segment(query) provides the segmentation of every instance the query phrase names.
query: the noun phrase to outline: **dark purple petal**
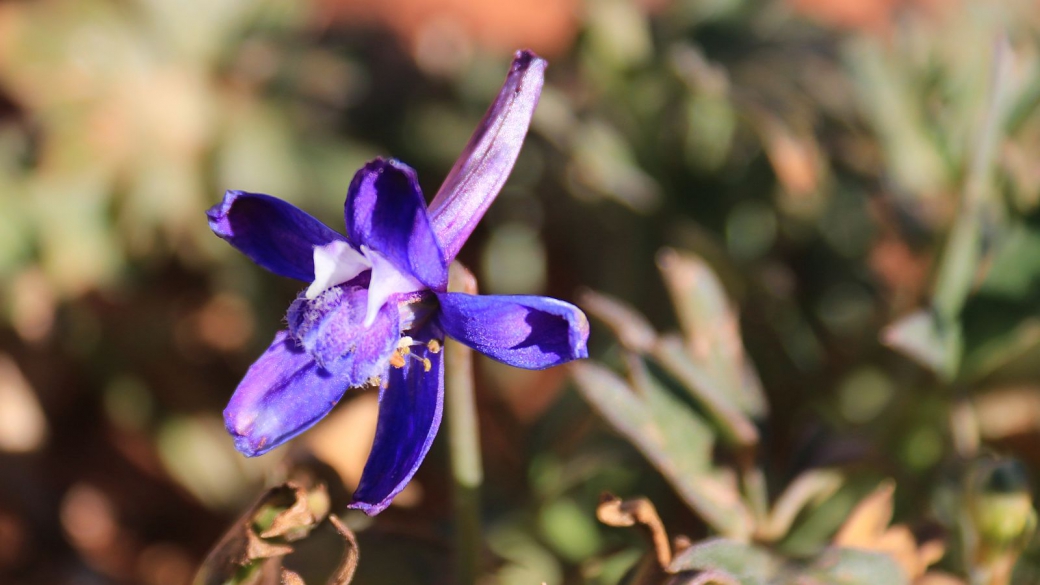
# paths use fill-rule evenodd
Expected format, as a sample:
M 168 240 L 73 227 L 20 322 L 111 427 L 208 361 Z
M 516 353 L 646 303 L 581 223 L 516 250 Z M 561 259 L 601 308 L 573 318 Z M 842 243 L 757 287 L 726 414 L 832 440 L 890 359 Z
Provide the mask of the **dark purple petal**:
M 444 290 L 447 282 L 447 266 L 427 215 L 426 206 L 413 169 L 396 160 L 376 159 L 366 164 L 355 176 L 349 188 L 345 206 L 347 232 L 354 243 L 377 251 L 388 259 L 401 271 L 412 276 L 427 287 L 436 290 Z
M 348 386 L 359 386 L 368 382 L 370 378 L 384 376 L 390 357 L 400 338 L 398 322 L 399 316 L 396 303 L 392 302 L 381 305 L 370 326 L 364 326 L 368 304 L 367 284 L 362 276 L 349 283 L 328 289 L 312 300 L 302 296 L 295 300 L 286 314 L 290 333 L 306 351 L 310 353 L 319 365 L 332 371 Z
M 415 345 L 403 368 L 391 368 L 386 389 L 381 393 L 378 422 L 372 449 L 350 507 L 364 511 L 367 515 L 375 515 L 387 507 L 393 498 L 405 487 L 417 470 L 430 448 L 438 430 L 442 415 L 444 390 L 443 367 L 443 352 L 433 353 L 424 345 Z M 428 360 L 428 371 L 422 359 Z
M 540 369 L 587 357 L 588 321 L 583 312 L 571 304 L 551 298 L 536 296 L 513 296 L 469 295 L 461 293 L 437 294 L 440 305 L 439 323 L 446 334 L 482 353 L 507 364 L 527 369 Z
M 344 237 L 308 214 L 289 203 L 267 195 L 230 190 L 225 193 L 223 201 L 206 212 L 211 230 L 261 266 L 277 274 L 308 282 L 314 279 L 313 249 L 335 240 L 346 241 Z
M 282 444 L 313 425 L 330 411 L 349 386 L 341 377 L 318 366 L 312 357 L 295 343 L 286 331 L 280 331 L 269 348 L 250 368 L 236 390 L 224 412 L 226 428 L 234 438 L 236 448 L 248 457 L 258 456 Z
M 453 260 L 503 186 L 519 154 L 541 92 L 547 63 L 529 51 L 518 51 L 502 89 L 488 110 L 430 205 L 430 219 L 447 261 Z

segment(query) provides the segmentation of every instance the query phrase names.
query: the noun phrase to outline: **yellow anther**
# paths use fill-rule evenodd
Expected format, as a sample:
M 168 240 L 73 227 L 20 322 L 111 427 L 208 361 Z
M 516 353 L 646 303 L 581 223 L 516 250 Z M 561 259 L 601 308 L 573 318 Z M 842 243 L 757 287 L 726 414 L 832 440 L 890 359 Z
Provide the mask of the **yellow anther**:
M 410 347 L 404 346 L 406 347 L 402 347 L 397 350 L 402 356 L 405 356 L 411 353 L 411 351 Z
M 390 356 L 390 363 L 392 367 L 399 368 L 403 368 L 405 364 L 405 360 L 403 356 L 400 352 L 396 351 Z
M 425 372 L 429 372 L 432 368 L 432 364 L 430 360 L 426 358 L 422 358 L 423 365 L 424 369 Z
M 441 346 L 439 340 L 434 339 L 427 342 L 427 347 L 431 353 L 436 354 L 441 350 Z

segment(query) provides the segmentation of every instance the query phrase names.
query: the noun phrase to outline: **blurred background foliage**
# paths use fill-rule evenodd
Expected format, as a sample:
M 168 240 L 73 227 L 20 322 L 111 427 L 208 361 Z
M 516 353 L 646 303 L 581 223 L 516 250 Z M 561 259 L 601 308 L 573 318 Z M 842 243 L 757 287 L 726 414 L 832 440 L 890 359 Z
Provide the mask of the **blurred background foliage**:
M 547 83 L 528 141 L 508 184 L 461 256 L 488 293 L 544 293 L 579 302 L 594 318 L 591 361 L 569 370 L 520 371 L 480 359 L 477 382 L 485 473 L 481 567 L 488 583 L 720 582 L 760 583 L 797 574 L 820 583 L 877 583 L 879 574 L 910 583 L 1036 583 L 1040 576 L 1029 476 L 1040 466 L 1040 52 L 1040 9 L 1026 0 L 308 0 L 7 0 L 0 10 L 0 582 L 188 584 L 209 549 L 258 495 L 302 464 L 325 480 L 333 511 L 340 512 L 360 474 L 375 427 L 375 395 L 352 391 L 333 415 L 292 444 L 255 461 L 240 457 L 223 429 L 220 412 L 244 370 L 271 338 L 299 285 L 258 270 L 208 231 L 203 213 L 229 187 L 287 198 L 337 227 L 346 186 L 364 160 L 392 155 L 415 167 L 427 194 L 436 189 L 500 85 L 512 51 L 528 46 L 550 60 Z M 359 536 L 361 583 L 453 583 L 450 483 L 442 438 L 410 487 L 377 519 L 343 516 Z M 685 535 L 663 563 L 636 533 L 596 521 L 603 491 L 654 502 L 659 534 Z M 343 546 L 335 531 L 324 525 L 287 562 L 310 584 L 334 570 Z M 623 525 L 635 511 L 620 506 L 607 524 Z

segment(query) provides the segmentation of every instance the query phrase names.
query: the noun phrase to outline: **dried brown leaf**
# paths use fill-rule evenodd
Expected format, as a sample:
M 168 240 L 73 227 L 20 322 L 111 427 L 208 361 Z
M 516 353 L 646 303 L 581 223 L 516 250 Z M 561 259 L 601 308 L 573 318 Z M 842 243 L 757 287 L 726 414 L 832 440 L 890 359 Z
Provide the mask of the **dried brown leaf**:
M 892 498 L 895 488 L 895 483 L 890 480 L 886 480 L 873 492 L 857 504 L 839 530 L 834 539 L 834 544 L 843 547 L 850 547 L 871 549 L 884 532 L 892 518 L 893 509 Z
M 328 518 L 330 522 L 345 542 L 344 556 L 336 572 L 330 580 L 330 585 L 345 585 L 351 582 L 359 562 L 359 547 L 355 536 L 352 530 L 343 523 L 337 516 L 330 514 Z
M 945 552 L 945 544 L 939 540 L 930 540 L 919 545 L 911 531 L 903 524 L 888 526 L 893 514 L 893 498 L 895 483 L 890 480 L 884 482 L 854 508 L 834 539 L 835 544 L 841 547 L 852 548 L 878 552 L 888 555 L 895 561 L 912 582 L 924 576 L 928 567 L 941 559 Z
M 604 493 L 597 508 L 597 518 L 604 524 L 617 527 L 641 526 L 649 537 L 650 542 L 654 549 L 659 566 L 663 571 L 671 562 L 672 554 L 667 533 L 653 504 L 646 498 L 623 500 L 609 493 Z
M 263 534 L 282 536 L 296 530 L 309 530 L 318 522 L 309 506 L 308 492 L 298 484 L 290 482 L 273 488 L 264 493 L 231 527 L 212 549 L 200 567 L 194 581 L 195 585 L 219 585 L 228 581 L 238 569 L 261 559 L 273 559 L 292 553 L 293 547 L 285 543 L 264 540 L 254 529 L 258 516 L 271 507 L 285 507 L 286 509 L 275 516 L 270 527 Z
M 236 564 L 243 565 L 255 560 L 272 558 L 289 554 L 293 551 L 292 545 L 277 543 L 273 543 L 266 541 L 261 538 L 251 529 L 247 528 L 245 532 L 247 543 L 245 553 Z
M 300 485 L 288 484 L 294 491 L 295 500 L 291 506 L 280 513 L 274 518 L 269 528 L 259 535 L 264 539 L 283 537 L 289 540 L 295 540 L 303 536 L 299 530 L 312 527 L 319 522 L 321 518 L 316 518 L 311 509 L 308 492 Z M 324 491 L 324 486 L 317 488 Z

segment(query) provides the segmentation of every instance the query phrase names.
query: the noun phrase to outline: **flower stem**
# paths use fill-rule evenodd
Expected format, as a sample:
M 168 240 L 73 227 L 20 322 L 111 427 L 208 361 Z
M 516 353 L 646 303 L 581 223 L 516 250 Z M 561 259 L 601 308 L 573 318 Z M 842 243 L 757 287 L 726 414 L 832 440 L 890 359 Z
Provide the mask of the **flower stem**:
M 455 541 L 457 568 L 457 584 L 472 585 L 477 579 L 481 545 L 480 502 L 480 489 L 483 479 L 483 475 L 474 388 L 472 350 L 464 345 L 449 338 L 445 342 L 445 401 L 450 457 L 453 481 L 455 518 Z M 475 277 L 461 263 L 455 262 L 450 269 L 449 291 L 476 294 L 477 289 Z

